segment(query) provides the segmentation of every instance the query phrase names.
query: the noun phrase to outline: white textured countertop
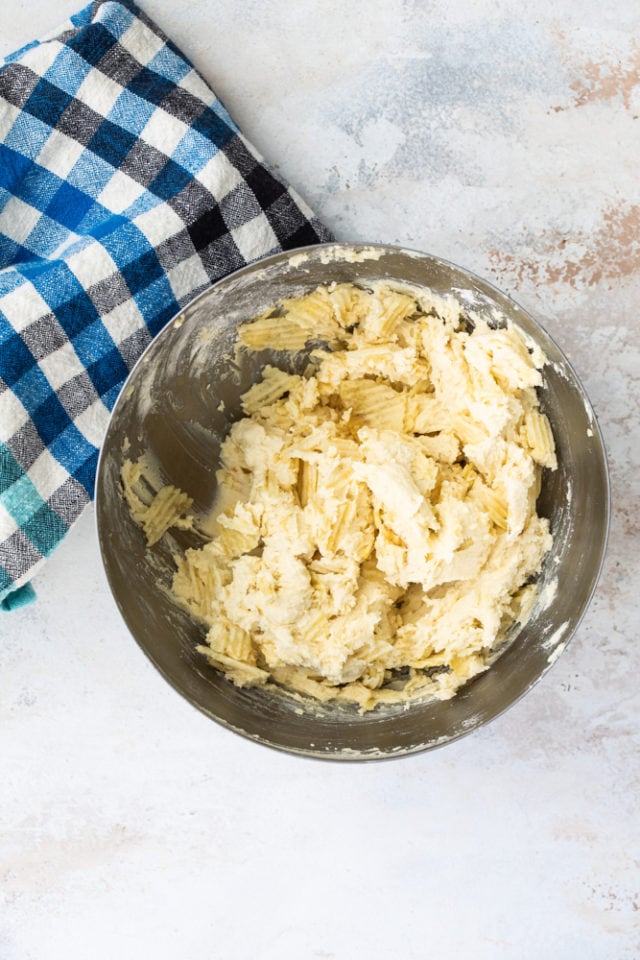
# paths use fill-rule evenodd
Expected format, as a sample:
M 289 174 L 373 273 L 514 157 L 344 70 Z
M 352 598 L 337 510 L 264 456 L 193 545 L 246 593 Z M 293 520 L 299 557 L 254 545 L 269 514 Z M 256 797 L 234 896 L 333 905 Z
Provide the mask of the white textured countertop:
M 196 63 L 252 141 L 302 193 L 340 238 L 397 242 L 439 254 L 490 278 L 540 318 L 574 362 L 596 409 L 610 453 L 614 509 L 609 555 L 599 590 L 574 640 L 550 673 L 523 701 L 488 727 L 441 750 L 399 762 L 369 765 L 329 765 L 279 755 L 227 733 L 190 707 L 161 679 L 126 632 L 102 577 L 92 513 L 86 515 L 37 579 L 38 603 L 0 619 L 0 960 L 211 960 L 296 960 L 369 958 L 509 960 L 636 960 L 640 955 L 639 521 L 640 431 L 640 45 L 640 12 L 636 0 L 531 3 L 491 0 L 349 0 L 145 0 L 144 7 Z M 0 8 L 0 56 L 50 28 L 78 7 L 68 0 L 7 0 Z

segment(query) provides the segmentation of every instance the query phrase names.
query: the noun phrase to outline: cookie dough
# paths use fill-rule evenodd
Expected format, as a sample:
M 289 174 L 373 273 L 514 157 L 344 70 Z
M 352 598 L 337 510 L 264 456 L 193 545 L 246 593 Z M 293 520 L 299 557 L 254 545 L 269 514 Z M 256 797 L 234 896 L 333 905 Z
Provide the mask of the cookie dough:
M 323 700 L 351 701 L 366 709 L 419 696 L 450 697 L 470 678 L 487 668 L 491 655 L 514 621 L 524 622 L 536 597 L 533 579 L 552 543 L 548 521 L 535 513 L 542 467 L 556 468 L 553 437 L 537 397 L 545 356 L 512 327 L 491 327 L 480 318 L 465 316 L 455 299 L 439 299 L 425 292 L 379 284 L 366 290 L 350 284 L 333 284 L 282 302 L 238 330 L 243 349 L 297 352 L 317 342 L 304 376 L 267 364 L 259 381 L 241 397 L 245 416 L 233 425 L 222 447 L 215 535 L 204 546 L 179 555 L 172 588 L 177 599 L 208 627 L 207 642 L 198 648 L 237 685 L 274 684 Z M 171 517 L 183 524 L 186 501 L 175 491 L 158 503 L 162 522 L 154 522 L 154 502 L 141 520 L 155 537 Z

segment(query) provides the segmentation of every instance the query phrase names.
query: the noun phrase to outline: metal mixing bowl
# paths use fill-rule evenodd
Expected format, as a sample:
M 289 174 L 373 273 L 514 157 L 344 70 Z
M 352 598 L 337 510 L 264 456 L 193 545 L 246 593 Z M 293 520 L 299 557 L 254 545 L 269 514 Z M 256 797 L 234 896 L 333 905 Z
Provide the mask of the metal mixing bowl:
M 599 428 L 585 392 L 565 357 L 546 333 L 525 311 L 487 282 L 454 265 L 428 255 L 391 247 L 337 244 L 275 255 L 225 278 L 196 298 L 151 344 L 130 375 L 113 412 L 99 463 L 96 494 L 99 537 L 104 565 L 114 598 L 131 633 L 164 677 L 195 706 L 226 727 L 256 741 L 296 754 L 343 760 L 362 760 L 410 754 L 449 742 L 491 720 L 529 690 L 561 652 L 578 625 L 595 588 L 604 555 L 609 517 L 609 493 L 606 457 Z M 272 303 L 331 281 L 364 283 L 380 278 L 423 285 L 440 295 L 451 292 L 465 305 L 490 319 L 499 314 L 511 320 L 542 347 L 550 362 L 545 368 L 541 402 L 551 422 L 556 441 L 559 466 L 556 472 L 545 471 L 538 510 L 550 519 L 555 542 L 541 573 L 542 592 L 549 598 L 545 585 L 557 577 L 557 591 L 548 604 L 539 603 L 527 625 L 518 629 L 488 671 L 472 680 L 451 700 L 381 707 L 361 717 L 352 705 L 312 704 L 305 708 L 290 697 L 262 689 L 238 689 L 195 651 L 205 631 L 172 601 L 168 593 L 173 567 L 168 546 L 161 541 L 148 551 L 141 531 L 131 518 L 120 492 L 119 473 L 125 454 L 134 459 L 149 450 L 164 480 L 190 493 L 198 510 L 212 506 L 220 443 L 240 413 L 239 396 L 255 380 L 267 354 L 246 355 L 236 367 L 233 354 L 236 326 Z M 189 532 L 175 534 L 182 547 L 201 544 Z M 291 363 L 284 353 L 275 362 Z

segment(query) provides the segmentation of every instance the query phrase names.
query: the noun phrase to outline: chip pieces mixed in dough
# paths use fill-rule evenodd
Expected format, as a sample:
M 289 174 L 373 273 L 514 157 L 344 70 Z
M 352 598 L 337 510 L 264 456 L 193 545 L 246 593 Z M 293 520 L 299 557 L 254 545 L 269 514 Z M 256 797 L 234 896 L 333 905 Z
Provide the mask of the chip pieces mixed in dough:
M 464 323 L 458 303 L 377 285 L 367 290 L 348 284 L 331 284 L 280 304 L 239 329 L 239 341 L 248 350 L 298 351 L 319 340 L 304 377 L 267 365 L 260 380 L 241 398 L 245 416 L 234 424 L 222 447 L 216 534 L 202 549 L 190 549 L 178 558 L 172 591 L 208 629 L 207 643 L 198 648 L 237 685 L 274 684 L 320 699 L 356 702 L 362 710 L 419 696 L 452 697 L 463 683 L 483 670 L 509 625 L 526 619 L 535 598 L 533 579 L 552 543 L 548 521 L 535 513 L 542 467 L 556 468 L 553 436 L 536 394 L 545 358 L 512 327 L 493 328 L 480 319 Z M 156 535 L 169 519 L 165 497 L 162 524 L 153 524 L 153 503 L 142 521 Z M 176 490 L 170 503 L 183 507 Z

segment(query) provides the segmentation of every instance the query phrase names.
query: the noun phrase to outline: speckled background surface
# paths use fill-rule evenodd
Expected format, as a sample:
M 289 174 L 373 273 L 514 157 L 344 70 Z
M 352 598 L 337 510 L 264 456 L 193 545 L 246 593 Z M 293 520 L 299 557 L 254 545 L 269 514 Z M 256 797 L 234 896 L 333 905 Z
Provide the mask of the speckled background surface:
M 494 280 L 540 319 L 570 356 L 595 406 L 610 454 L 614 509 L 609 553 L 600 587 L 579 632 L 551 672 L 526 699 L 492 725 L 440 751 L 400 762 L 368 766 L 330 766 L 273 754 L 219 729 L 169 690 L 128 637 L 102 578 L 92 514 L 87 514 L 37 580 L 39 603 L 0 621 L 0 959 L 124 958 L 252 960 L 405 956 L 494 960 L 636 960 L 640 955 L 639 561 L 640 55 L 640 10 L 636 0 L 525 2 L 338 0 L 156 0 L 143 5 L 202 70 L 252 141 L 313 205 L 340 238 L 395 242 L 437 253 Z M 0 56 L 77 9 L 69 0 L 7 0 L 0 9 Z

